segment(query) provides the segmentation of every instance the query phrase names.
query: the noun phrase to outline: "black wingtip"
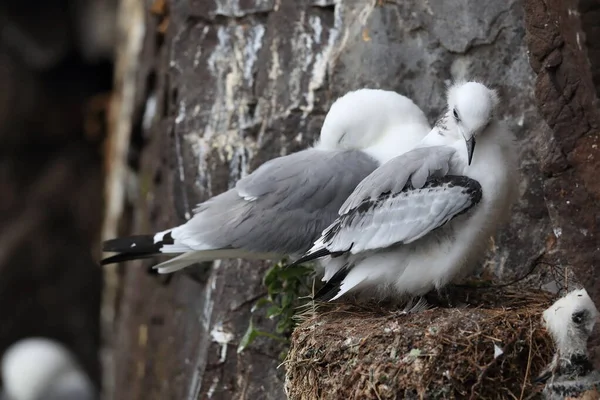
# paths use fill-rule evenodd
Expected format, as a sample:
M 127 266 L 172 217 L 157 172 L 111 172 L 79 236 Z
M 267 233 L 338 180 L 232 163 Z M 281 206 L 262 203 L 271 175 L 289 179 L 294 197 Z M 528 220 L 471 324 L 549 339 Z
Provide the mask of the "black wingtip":
M 102 250 L 105 252 L 116 252 L 132 254 L 133 253 L 149 253 L 151 252 L 156 253 L 160 252 L 160 248 L 162 247 L 162 242 L 154 243 L 154 239 L 153 235 L 136 235 L 138 236 L 133 236 L 111 239 L 103 242 Z
M 340 289 L 339 285 L 333 285 L 328 282 L 322 287 L 321 287 L 313 297 L 313 301 L 325 302 L 329 301 L 336 296 Z
M 299 259 L 288 265 L 288 267 L 298 266 L 299 265 L 331 254 L 330 251 L 325 248 L 324 248 L 316 251 L 317 252 L 307 254 Z
M 105 252 L 114 252 L 119 254 L 100 260 L 100 265 L 105 265 L 127 261 L 152 257 L 161 254 L 161 248 L 166 244 L 173 244 L 174 241 L 170 232 L 167 232 L 160 241 L 155 242 L 154 235 L 141 235 L 118 238 L 108 240 L 103 242 L 102 250 Z
M 150 258 L 159 254 L 155 253 L 121 253 L 119 254 L 105 258 L 100 261 L 100 265 L 104 266 L 105 265 L 111 264 L 140 259 Z
M 350 269 L 345 266 L 334 274 L 317 292 L 313 297 L 313 300 L 318 301 L 325 302 L 329 301 L 339 293 L 342 283 L 348 274 Z

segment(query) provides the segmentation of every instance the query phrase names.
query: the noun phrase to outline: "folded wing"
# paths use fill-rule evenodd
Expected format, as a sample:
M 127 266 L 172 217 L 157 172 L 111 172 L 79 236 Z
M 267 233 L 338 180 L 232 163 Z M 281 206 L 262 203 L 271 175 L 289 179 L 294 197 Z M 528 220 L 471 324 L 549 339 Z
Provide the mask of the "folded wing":
M 337 211 L 359 182 L 377 167 L 377 162 L 365 153 L 353 150 L 345 151 L 326 151 L 310 149 L 268 161 L 250 175 L 238 181 L 235 187 L 200 204 L 194 211 L 194 216 L 188 222 L 175 228 L 152 235 L 113 239 L 104 243 L 103 250 L 122 253 L 104 260 L 103 264 L 147 257 L 163 253 L 178 254 L 187 253 L 158 265 L 162 272 L 170 272 L 196 262 L 224 258 L 264 258 L 305 252 L 319 235 L 337 216 Z
M 478 182 L 465 176 L 447 175 L 455 149 L 443 146 L 437 147 L 416 149 L 385 164 L 363 180 L 341 208 L 340 215 L 321 235 L 314 245 L 297 263 L 304 262 L 327 255 L 340 255 L 348 252 L 355 254 L 366 251 L 374 251 L 401 244 L 407 244 L 419 239 L 479 203 L 482 196 L 481 186 Z
M 445 175 L 447 176 L 429 179 L 422 188 L 415 188 L 409 184 L 399 192 L 386 192 L 374 199 L 367 199 L 338 219 L 324 231 L 320 239 L 327 250 L 333 253 L 349 250 L 353 253 L 380 249 L 399 244 L 407 244 L 421 238 L 458 215 L 465 212 L 479 202 L 482 196 L 481 187 L 477 181 L 464 176 Z

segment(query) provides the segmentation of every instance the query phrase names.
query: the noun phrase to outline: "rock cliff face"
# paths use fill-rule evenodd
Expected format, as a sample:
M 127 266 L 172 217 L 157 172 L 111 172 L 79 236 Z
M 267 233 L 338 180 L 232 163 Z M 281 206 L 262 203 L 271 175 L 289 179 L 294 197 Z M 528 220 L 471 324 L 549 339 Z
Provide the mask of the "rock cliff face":
M 230 187 L 235 181 L 272 157 L 296 151 L 312 143 L 333 99 L 352 89 L 371 87 L 395 90 L 414 99 L 432 121 L 444 110 L 445 85 L 453 79 L 476 78 L 498 89 L 504 100 L 500 114 L 517 134 L 521 159 L 520 201 L 515 207 L 511 223 L 493 239 L 482 273 L 507 280 L 522 275 L 538 260 L 574 268 L 582 277 L 595 276 L 598 202 L 597 147 L 598 110 L 593 79 L 597 75 L 597 43 L 585 41 L 596 30 L 594 4 L 563 1 L 464 1 L 196 0 L 170 2 L 168 8 L 158 0 L 146 12 L 145 35 L 137 75 L 120 77 L 134 82 L 136 96 L 130 99 L 133 121 L 139 121 L 152 96 L 156 101 L 156 114 L 148 130 L 135 122 L 133 136 L 144 140 L 139 175 L 143 188 L 132 230 L 138 232 L 161 229 L 189 218 L 195 204 Z M 234 350 L 246 327 L 252 301 L 265 292 L 260 283 L 266 266 L 236 261 L 222 261 L 203 278 L 194 280 L 181 273 L 165 286 L 133 264 L 125 272 L 116 348 L 132 350 L 116 352 L 116 398 L 250 398 L 280 399 L 284 394 L 277 349 L 269 342 L 259 342 L 244 353 L 237 355 Z M 550 269 L 541 267 L 537 276 L 529 279 L 532 286 L 548 280 Z M 598 301 L 600 293 L 590 280 L 590 294 Z
M 536 148 L 541 166 L 545 174 L 544 185 L 544 195 L 551 222 L 558 244 L 555 259 L 572 268 L 578 278 L 585 286 L 596 303 L 600 300 L 600 282 L 596 268 L 600 259 L 598 243 L 599 226 L 598 213 L 600 197 L 600 180 L 597 175 L 600 153 L 598 148 L 600 116 L 597 94 L 598 44 L 598 20 L 593 18 L 598 15 L 598 4 L 584 1 L 550 2 L 528 1 L 525 6 L 526 12 L 527 40 L 532 68 L 537 74 L 535 82 L 535 95 L 540 114 L 549 126 L 544 132 L 545 139 Z M 595 335 L 592 340 L 594 353 L 598 353 L 599 338 Z

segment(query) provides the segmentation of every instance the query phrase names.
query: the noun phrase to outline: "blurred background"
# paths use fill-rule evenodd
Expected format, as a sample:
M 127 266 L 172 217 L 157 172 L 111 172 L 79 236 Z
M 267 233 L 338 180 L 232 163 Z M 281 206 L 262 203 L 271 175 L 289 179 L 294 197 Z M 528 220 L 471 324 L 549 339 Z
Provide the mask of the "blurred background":
M 2 140 L 0 163 L 0 324 L 0 354 L 16 340 L 31 336 L 46 336 L 67 345 L 96 385 L 100 386 L 100 313 L 102 273 L 97 261 L 103 211 L 103 155 L 107 129 L 107 113 L 113 82 L 117 0 L 51 0 L 29 1 L 5 0 L 0 3 L 0 133 Z

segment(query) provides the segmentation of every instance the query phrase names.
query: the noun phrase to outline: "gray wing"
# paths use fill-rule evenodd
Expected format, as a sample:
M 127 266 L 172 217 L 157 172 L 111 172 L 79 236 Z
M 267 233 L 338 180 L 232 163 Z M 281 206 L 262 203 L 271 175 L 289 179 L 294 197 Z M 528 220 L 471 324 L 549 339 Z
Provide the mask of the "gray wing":
M 286 254 L 300 254 L 307 250 L 324 229 L 335 220 L 340 207 L 362 179 L 378 167 L 377 162 L 365 153 L 358 151 L 328 151 L 310 149 L 271 160 L 237 183 L 235 188 L 213 198 L 197 207 L 195 216 L 185 225 L 185 235 L 195 242 L 206 243 L 211 249 L 242 249 L 254 252 Z M 195 250 L 203 250 L 196 245 Z
M 326 249 L 328 253 L 337 253 L 349 251 L 353 253 L 380 249 L 399 244 L 407 244 L 421 238 L 480 202 L 482 195 L 480 183 L 472 179 L 464 176 L 447 175 L 442 177 L 431 178 L 420 188 L 413 188 L 410 184 L 398 192 L 387 192 L 374 199 L 366 199 L 356 207 L 340 217 L 324 231 L 321 237 L 310 252 Z
M 324 231 L 308 252 L 294 263 L 298 264 L 331 254 L 336 255 L 348 252 L 357 253 L 362 251 L 382 249 L 393 245 L 410 243 L 426 235 L 458 215 L 468 210 L 479 202 L 482 196 L 481 185 L 476 181 L 464 176 L 445 175 L 450 169 L 455 149 L 445 146 L 436 146 L 415 149 L 391 160 L 377 169 L 360 183 L 341 208 L 339 217 Z
M 383 164 L 360 183 L 339 210 L 339 216 L 344 215 L 366 200 L 374 200 L 382 194 L 387 192 L 398 193 L 403 189 L 410 179 L 413 188 L 422 188 L 429 176 L 442 176 L 448 173 L 452 156 L 457 152 L 454 148 L 446 146 L 434 146 L 414 149 Z

